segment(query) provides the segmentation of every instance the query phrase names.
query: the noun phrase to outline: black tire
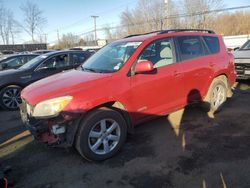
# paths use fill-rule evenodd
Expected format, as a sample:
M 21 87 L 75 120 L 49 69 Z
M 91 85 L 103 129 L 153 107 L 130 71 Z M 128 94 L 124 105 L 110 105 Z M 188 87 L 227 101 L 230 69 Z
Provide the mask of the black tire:
M 3 109 L 13 111 L 18 110 L 21 103 L 22 102 L 20 97 L 20 93 L 22 89 L 20 86 L 13 85 L 3 88 L 0 92 L 0 105 Z M 6 95 L 10 96 L 12 92 L 13 96 L 13 101 L 11 98 L 7 98 Z
M 223 104 L 226 101 L 227 97 L 228 90 L 227 85 L 227 83 L 225 83 L 225 80 L 220 78 L 215 78 L 211 84 L 208 91 L 204 101 L 209 104 L 209 108 L 208 112 L 213 113 L 220 111 Z M 215 103 L 214 96 L 214 91 L 218 89 L 216 88 L 220 88 L 222 91 L 221 98 L 220 102 L 216 105 Z
M 88 160 L 93 161 L 101 161 L 109 158 L 113 156 L 120 150 L 126 139 L 127 133 L 127 128 L 126 123 L 124 119 L 120 113 L 112 109 L 106 108 L 99 108 L 89 113 L 80 123 L 79 128 L 76 139 L 76 145 L 75 143 L 76 148 L 81 155 Z M 98 154 L 93 151 L 92 150 L 90 145 L 91 138 L 89 138 L 90 134 L 90 133 L 93 129 L 94 128 L 98 126 L 98 124 L 101 120 L 110 121 L 112 120 L 118 124 L 120 133 L 119 139 L 116 143 L 115 147 L 108 153 L 104 154 Z M 98 147 L 103 147 L 104 149 L 104 144 L 102 140 L 102 144 Z M 96 142 L 100 139 L 102 138 L 98 137 Z M 100 123 L 100 127 L 101 127 L 101 123 Z

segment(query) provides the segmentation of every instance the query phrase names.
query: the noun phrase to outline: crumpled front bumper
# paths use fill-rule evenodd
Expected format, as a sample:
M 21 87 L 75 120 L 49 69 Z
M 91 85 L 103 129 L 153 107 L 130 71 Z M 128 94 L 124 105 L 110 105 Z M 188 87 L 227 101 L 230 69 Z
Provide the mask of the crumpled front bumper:
M 37 140 L 52 146 L 59 146 L 68 147 L 73 145 L 74 139 L 77 129 L 79 123 L 78 120 L 79 118 L 74 117 L 70 118 L 67 115 L 67 119 L 60 115 L 57 117 L 49 119 L 36 119 L 32 117 L 27 113 L 26 105 L 24 102 L 20 107 L 20 112 L 21 118 L 25 126 L 30 132 L 34 137 Z

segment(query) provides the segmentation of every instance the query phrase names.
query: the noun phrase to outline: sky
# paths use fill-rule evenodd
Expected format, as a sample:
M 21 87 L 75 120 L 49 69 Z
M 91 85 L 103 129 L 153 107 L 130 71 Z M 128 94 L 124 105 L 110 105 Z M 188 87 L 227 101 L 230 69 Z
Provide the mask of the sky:
M 91 18 L 91 15 L 95 15 L 99 16 L 96 21 L 97 21 L 97 29 L 108 25 L 111 26 L 117 26 L 120 22 L 120 18 L 121 12 L 127 8 L 130 9 L 136 6 L 138 0 L 32 0 L 32 2 L 36 3 L 43 12 L 43 16 L 47 19 L 47 23 L 43 28 L 43 33 L 47 35 L 47 42 L 51 43 L 55 43 L 57 40 L 57 30 L 59 31 L 59 35 L 65 34 L 70 32 L 78 35 L 79 34 L 87 32 L 93 30 L 93 18 Z M 25 4 L 26 0 L 2 0 L 5 7 L 9 9 L 14 12 L 14 17 L 19 23 L 23 23 L 23 14 L 19 7 L 23 4 Z M 225 7 L 233 7 L 237 6 L 250 5 L 249 0 L 224 0 Z M 15 42 L 22 43 L 29 41 L 30 37 L 25 33 L 20 33 Z M 103 38 L 104 36 L 102 32 L 98 32 L 97 35 L 98 38 Z

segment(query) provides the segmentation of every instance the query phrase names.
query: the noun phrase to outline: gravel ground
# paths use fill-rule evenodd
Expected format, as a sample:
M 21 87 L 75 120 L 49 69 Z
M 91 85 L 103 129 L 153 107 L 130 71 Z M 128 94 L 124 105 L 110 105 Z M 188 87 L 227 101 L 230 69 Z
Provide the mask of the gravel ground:
M 201 110 L 199 106 L 189 106 L 183 111 L 177 112 L 167 117 L 162 117 L 136 127 L 134 135 L 129 135 L 126 143 L 121 152 L 114 157 L 106 161 L 97 163 L 84 160 L 74 149 L 50 148 L 35 141 L 33 139 L 21 124 L 18 112 L 10 112 L 0 111 L 0 165 L 5 166 L 11 165 L 12 169 L 8 174 L 9 179 L 13 187 L 30 188 L 89 187 L 156 187 L 215 188 L 219 187 L 228 188 L 250 188 L 250 82 L 242 82 L 238 84 L 233 97 L 226 102 L 221 112 L 217 113 L 214 118 L 209 118 L 205 112 Z

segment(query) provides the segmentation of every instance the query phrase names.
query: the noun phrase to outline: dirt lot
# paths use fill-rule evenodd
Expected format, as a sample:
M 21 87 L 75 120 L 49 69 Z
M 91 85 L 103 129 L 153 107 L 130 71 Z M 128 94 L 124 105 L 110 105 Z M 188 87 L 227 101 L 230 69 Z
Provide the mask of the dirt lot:
M 250 84 L 246 82 L 238 83 L 237 88 L 233 97 L 227 101 L 221 112 L 217 113 L 214 118 L 209 118 L 206 113 L 196 106 L 191 106 L 186 109 L 181 117 L 179 125 L 176 119 L 181 112 L 169 117 L 163 117 L 137 127 L 134 135 L 129 136 L 127 141 L 121 152 L 113 158 L 100 163 L 92 163 L 82 159 L 74 149 L 67 150 L 58 148 L 49 148 L 33 140 L 32 138 L 22 125 L 17 112 L 8 112 L 0 111 L 0 162 L 3 166 L 12 165 L 12 170 L 8 174 L 10 180 L 12 181 L 13 187 L 35 187 L 39 188 L 64 187 L 165 187 L 195 188 L 197 187 L 206 188 L 214 188 L 221 187 L 234 188 L 239 187 L 246 188 L 250 188 Z M 171 119 L 175 119 L 175 124 Z

